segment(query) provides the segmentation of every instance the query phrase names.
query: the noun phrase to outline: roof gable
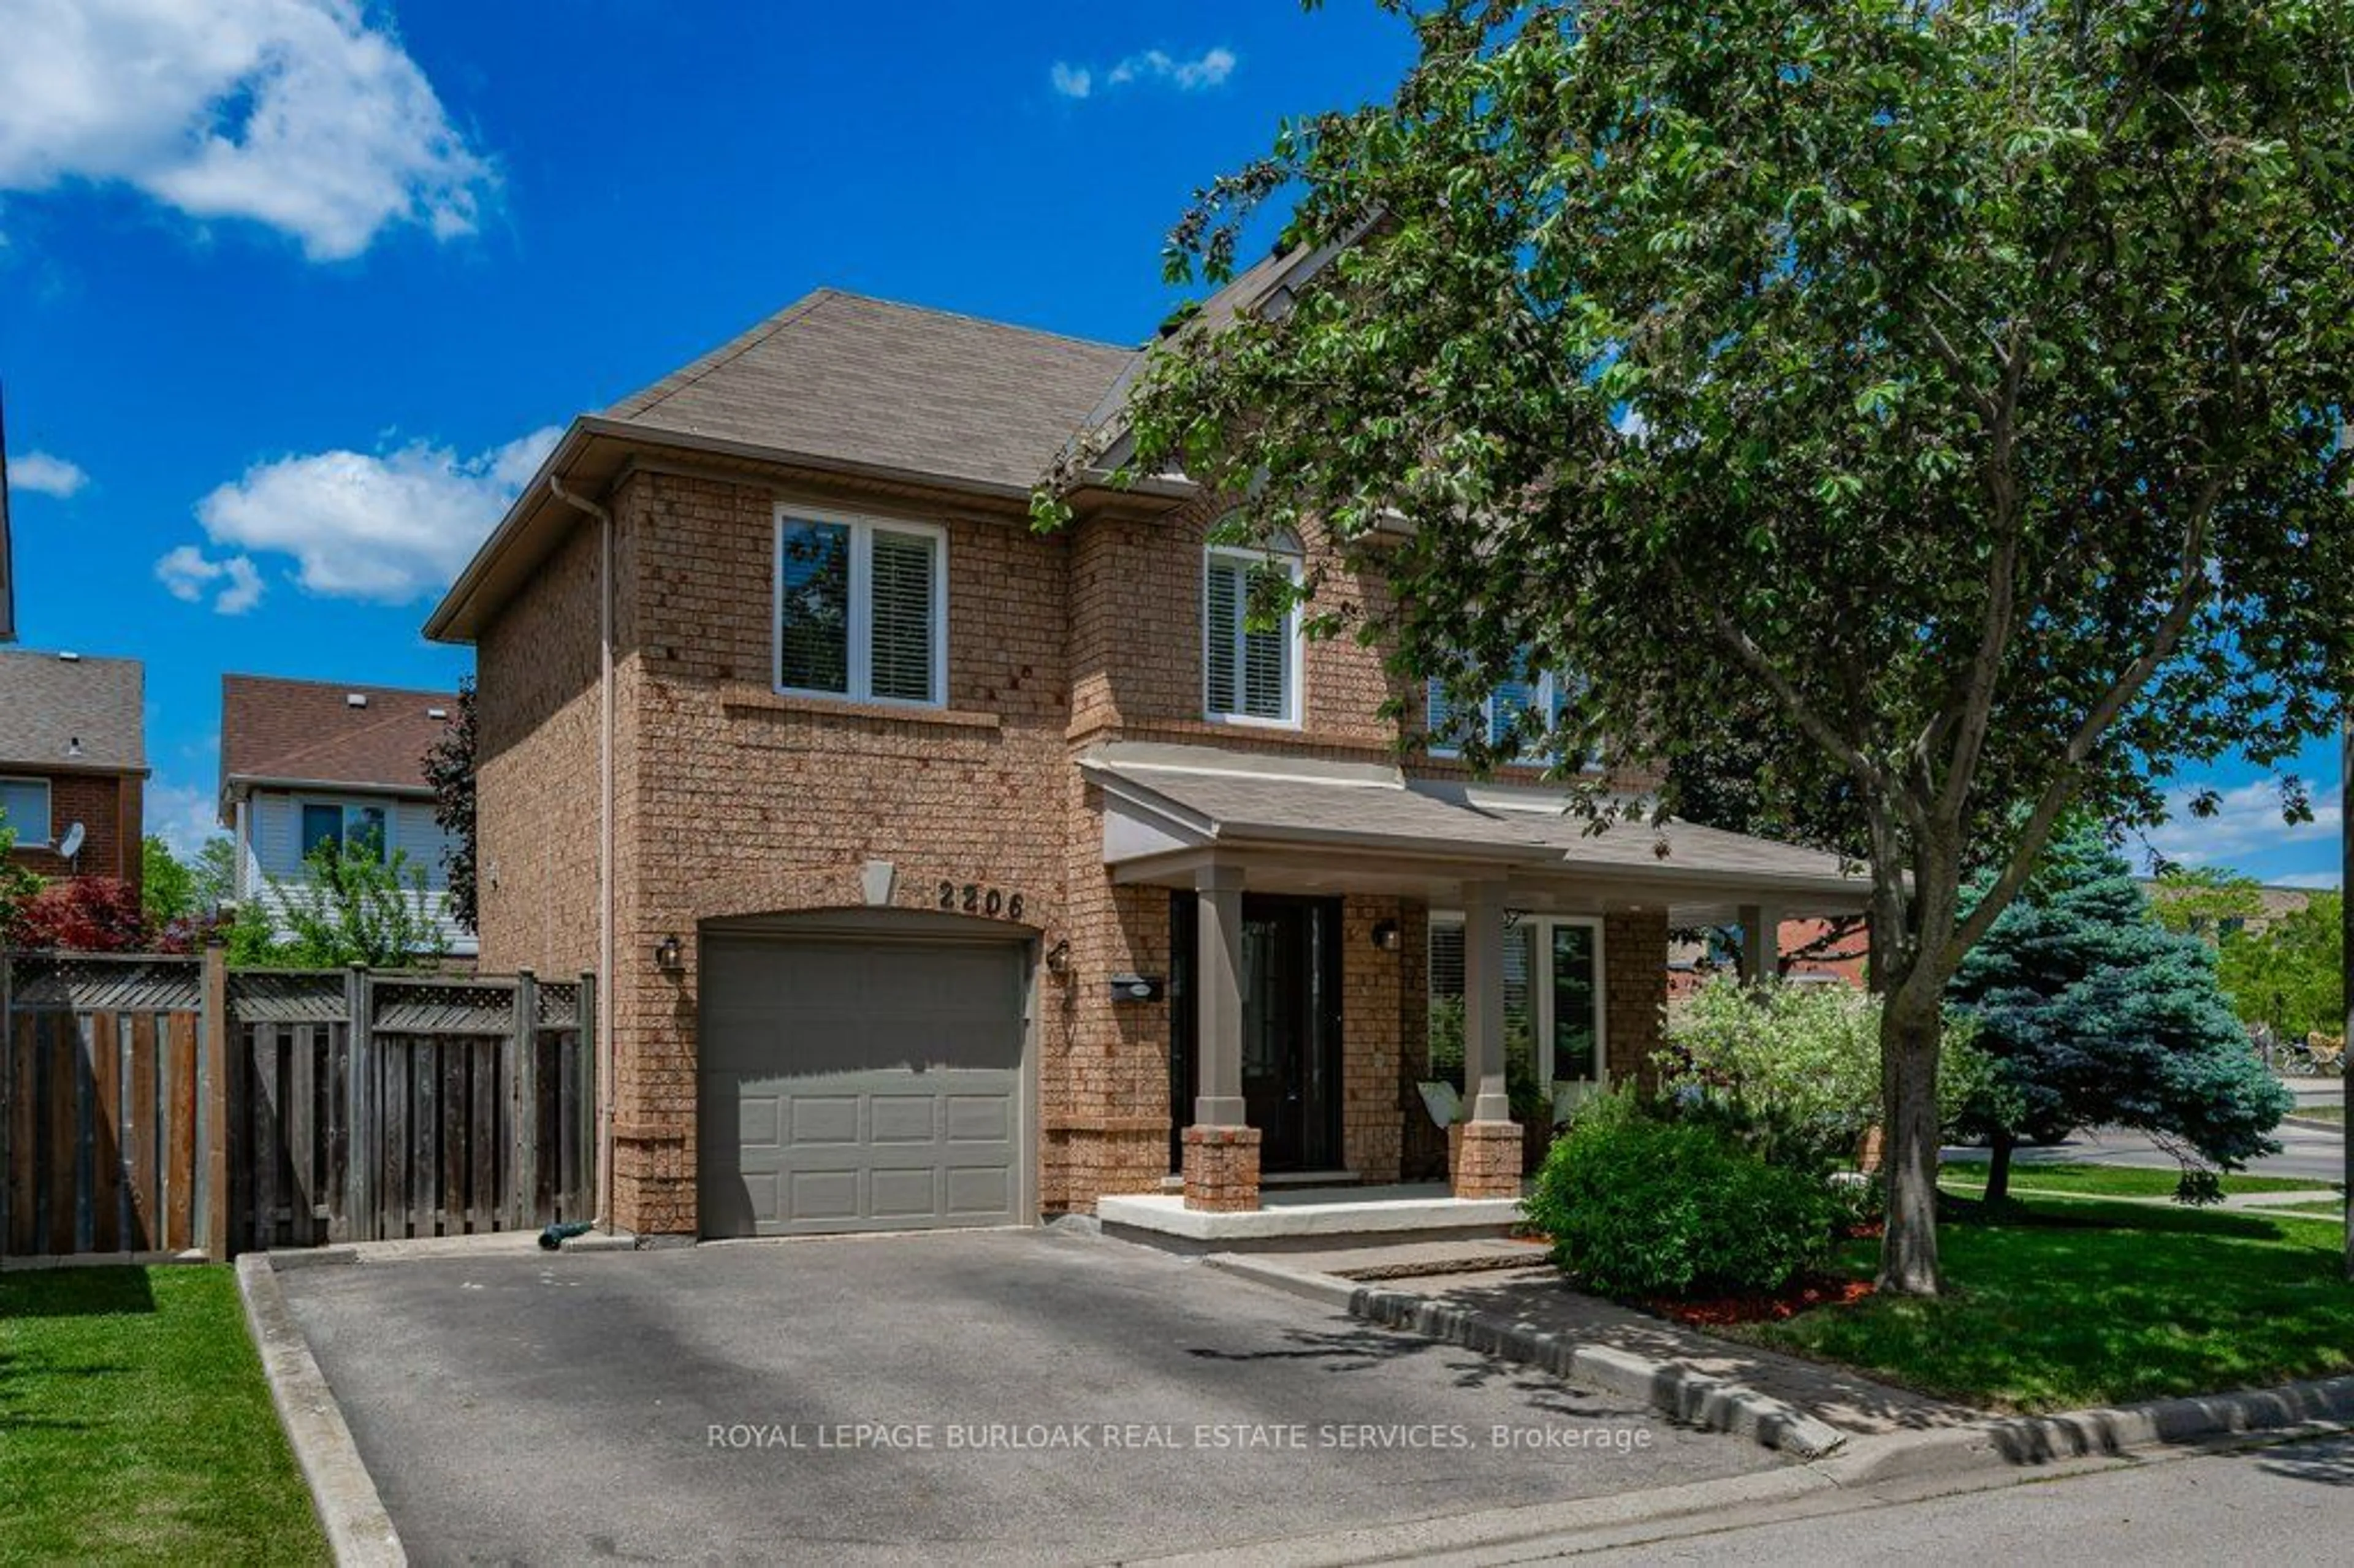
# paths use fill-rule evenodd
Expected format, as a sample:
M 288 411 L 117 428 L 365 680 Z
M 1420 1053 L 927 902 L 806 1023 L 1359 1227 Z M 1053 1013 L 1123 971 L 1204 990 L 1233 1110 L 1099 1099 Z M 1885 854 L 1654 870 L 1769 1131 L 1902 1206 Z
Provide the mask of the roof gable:
M 1025 489 L 1034 483 L 1137 355 L 1130 349 L 822 288 L 702 358 L 610 407 L 605 417 L 652 430 L 737 441 L 785 452 L 997 487 Z

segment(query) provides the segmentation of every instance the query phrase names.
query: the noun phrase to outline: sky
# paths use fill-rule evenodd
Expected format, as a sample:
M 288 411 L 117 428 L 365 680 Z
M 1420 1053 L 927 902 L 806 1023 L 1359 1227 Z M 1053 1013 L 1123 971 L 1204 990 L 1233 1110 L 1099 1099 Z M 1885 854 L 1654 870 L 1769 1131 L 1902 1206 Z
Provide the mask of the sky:
M 469 652 L 426 643 L 421 621 L 571 416 L 608 406 L 822 284 L 1111 342 L 1141 342 L 1178 298 L 1160 274 L 1160 243 L 1195 188 L 1267 148 L 1281 118 L 1383 97 L 1412 56 L 1409 35 L 1364 0 L 1334 0 L 1310 15 L 1287 0 L 833 5 L 663 0 L 0 0 L 0 356 L 23 646 L 141 658 L 148 679 L 149 827 L 186 849 L 213 827 L 223 672 L 447 688 L 470 668 Z M 2173 859 L 2334 886 L 2339 853 L 2335 744 L 2298 759 L 2319 809 L 2310 828 L 2287 829 L 2259 771 L 2231 765 L 2179 781 L 2223 791 L 2222 817 L 2159 829 L 2150 842 Z

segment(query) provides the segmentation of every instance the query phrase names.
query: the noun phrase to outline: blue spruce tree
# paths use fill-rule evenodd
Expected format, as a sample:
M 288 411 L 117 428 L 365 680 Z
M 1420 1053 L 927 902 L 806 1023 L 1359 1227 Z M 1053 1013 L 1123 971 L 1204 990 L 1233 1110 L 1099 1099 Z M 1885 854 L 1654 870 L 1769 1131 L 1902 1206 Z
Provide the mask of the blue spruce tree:
M 2269 1135 L 2294 1100 L 2259 1061 L 2216 978 L 2213 954 L 2199 938 L 2168 933 L 2156 922 L 2126 860 L 2088 823 L 2056 837 L 2032 883 L 1963 962 L 1947 992 L 1953 1003 L 1977 1019 L 1978 1044 L 1997 1060 L 1996 1087 L 1965 1118 L 1993 1145 L 1986 1198 L 1996 1202 L 2006 1197 L 2011 1151 L 2020 1141 L 2080 1125 L 2111 1125 L 2143 1131 L 2185 1160 L 2187 1196 L 2194 1160 L 2229 1170 L 2280 1147 Z

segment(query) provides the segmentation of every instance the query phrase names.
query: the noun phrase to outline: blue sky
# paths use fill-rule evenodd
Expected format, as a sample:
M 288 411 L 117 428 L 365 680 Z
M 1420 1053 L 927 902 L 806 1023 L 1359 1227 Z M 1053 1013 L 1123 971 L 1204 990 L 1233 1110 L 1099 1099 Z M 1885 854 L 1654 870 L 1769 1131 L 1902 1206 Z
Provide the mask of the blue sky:
M 442 686 L 468 669 L 467 653 L 424 643 L 421 619 L 562 423 L 649 382 L 821 283 L 1121 343 L 1141 339 L 1172 302 L 1158 274 L 1159 242 L 1194 186 L 1265 148 L 1279 118 L 1384 93 L 1412 53 L 1402 26 L 1350 0 L 1307 16 L 1287 0 L 877 6 L 582 0 L 361 5 L 355 0 L 0 0 L 0 343 L 24 645 L 135 656 L 147 663 L 152 828 L 186 843 L 210 821 L 223 671 Z M 2252 768 L 2219 769 L 2227 816 L 2158 834 L 2168 853 L 2283 877 L 2337 880 L 2335 746 L 2302 759 L 2325 810 L 2313 829 L 2284 831 Z

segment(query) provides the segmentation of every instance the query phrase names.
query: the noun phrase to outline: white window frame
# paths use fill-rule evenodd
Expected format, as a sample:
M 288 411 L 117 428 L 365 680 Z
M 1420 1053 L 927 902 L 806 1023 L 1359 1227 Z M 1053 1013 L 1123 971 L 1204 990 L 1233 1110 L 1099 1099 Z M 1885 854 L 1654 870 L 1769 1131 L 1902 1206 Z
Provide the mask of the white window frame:
M 5 775 L 0 777 L 0 783 L 37 786 L 40 789 L 43 804 L 39 837 L 33 836 L 26 823 L 19 822 L 13 817 L 5 818 L 5 826 L 16 834 L 16 848 L 48 850 L 56 843 L 54 781 L 43 777 Z
M 1203 630 L 1201 649 L 1202 711 L 1207 723 L 1247 727 L 1299 729 L 1302 726 L 1304 670 L 1298 604 L 1287 605 L 1282 622 L 1284 714 L 1278 717 L 1218 711 L 1212 704 L 1210 651 L 1217 630 L 1211 625 L 1210 583 L 1212 564 L 1222 559 L 1245 567 L 1246 597 L 1249 574 L 1262 565 L 1281 567 L 1295 588 L 1300 583 L 1304 566 L 1299 555 L 1281 550 L 1210 544 L 1204 550 L 1199 603 Z M 1246 596 L 1244 615 L 1232 630 L 1237 705 L 1242 701 L 1248 620 Z
M 1550 668 L 1539 673 L 1536 683 L 1536 705 L 1546 715 L 1549 732 L 1557 715 L 1563 673 Z M 1426 736 L 1425 754 L 1434 758 L 1451 759 L 1461 758 L 1461 746 L 1441 744 L 1436 736 Z M 1479 704 L 1480 722 L 1483 734 L 1493 736 L 1497 694 L 1491 691 Z M 1519 764 L 1552 766 L 1556 758 L 1543 749 L 1522 748 L 1512 760 Z M 1437 676 L 1425 682 L 1425 732 L 1428 732 L 1433 693 L 1444 691 Z M 1579 771 L 1599 771 L 1601 764 L 1594 758 L 1587 757 L 1579 760 Z
M 1530 930 L 1532 948 L 1529 976 L 1532 1035 L 1545 1070 L 1544 1089 L 1550 1098 L 1559 1084 L 1592 1082 L 1597 1093 L 1607 1088 L 1611 1081 L 1608 1044 L 1608 992 L 1606 917 L 1601 916 L 1525 915 L 1511 923 L 1507 931 Z M 1595 1076 L 1592 1080 L 1553 1078 L 1554 991 L 1553 931 L 1556 927 L 1585 927 L 1592 931 L 1596 994 L 1596 1008 Z M 1467 923 L 1461 911 L 1432 909 L 1426 926 L 1430 932 L 1443 927 L 1464 928 Z M 1425 975 L 1430 974 L 1426 936 Z
M 388 799 L 308 794 L 294 796 L 293 838 L 297 865 L 307 863 L 308 852 L 303 845 L 304 832 L 303 816 L 308 808 L 333 809 L 342 813 L 338 844 L 348 845 L 351 841 L 353 812 L 374 810 L 382 815 L 382 842 L 379 848 L 383 864 L 391 864 L 395 851 L 398 814 L 396 801 Z
M 771 689 L 776 694 L 843 704 L 866 704 L 917 709 L 944 709 L 947 705 L 949 531 L 938 524 L 842 512 L 779 501 L 773 510 L 771 575 Z M 846 693 L 786 685 L 782 667 L 783 530 L 790 522 L 846 527 L 850 545 L 847 639 Z M 928 700 L 885 696 L 873 694 L 872 545 L 875 532 L 922 535 L 932 541 L 934 566 L 930 608 L 931 654 L 929 682 L 933 694 Z

